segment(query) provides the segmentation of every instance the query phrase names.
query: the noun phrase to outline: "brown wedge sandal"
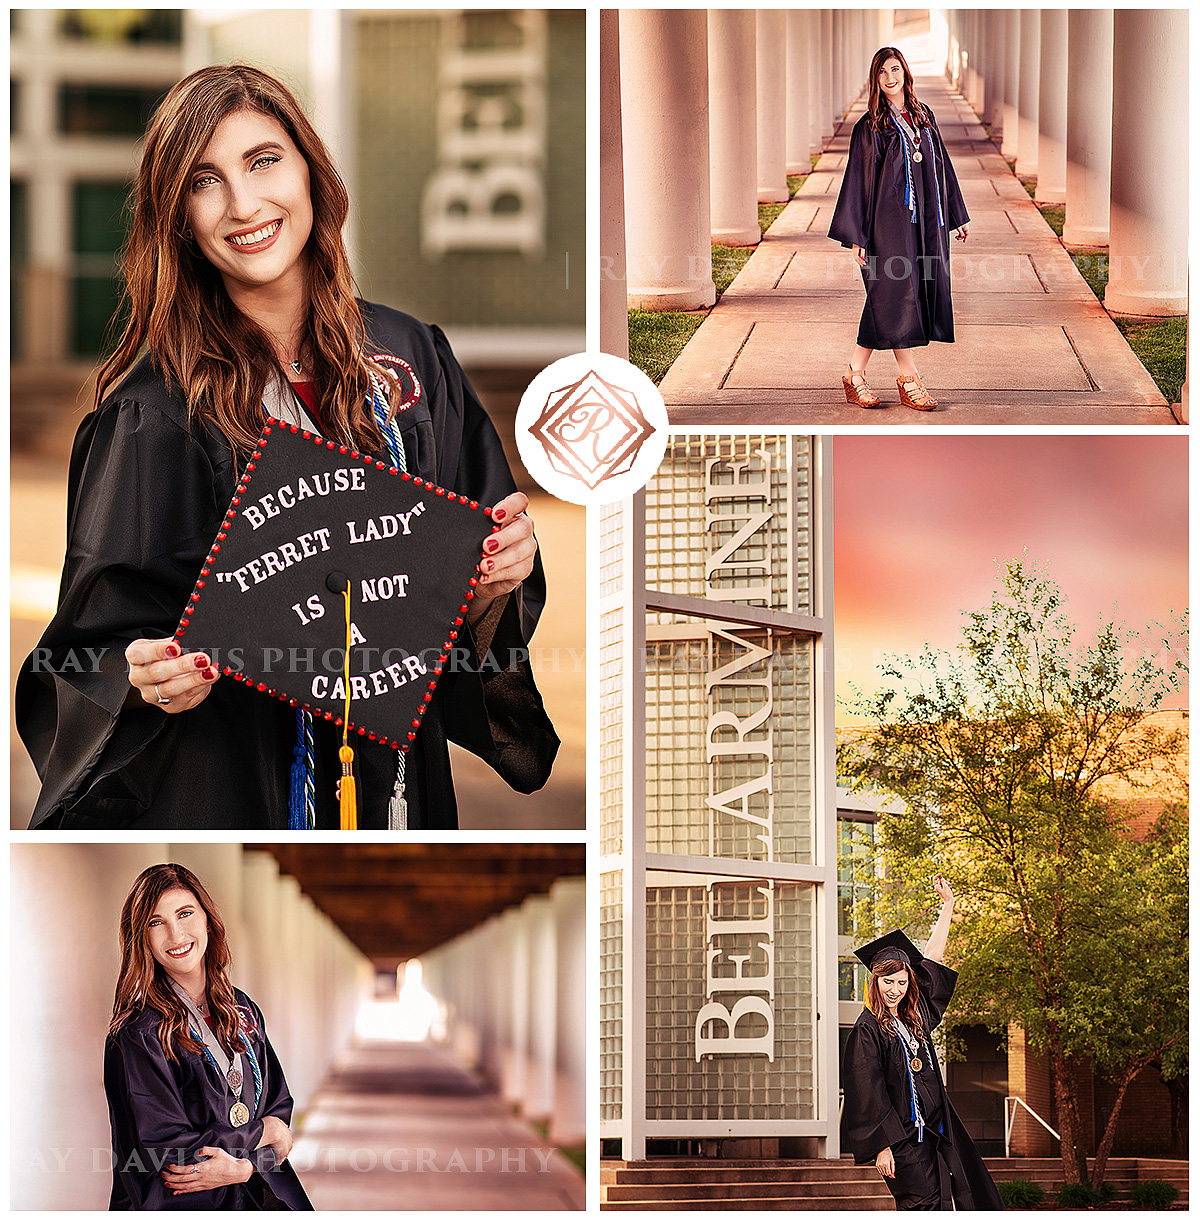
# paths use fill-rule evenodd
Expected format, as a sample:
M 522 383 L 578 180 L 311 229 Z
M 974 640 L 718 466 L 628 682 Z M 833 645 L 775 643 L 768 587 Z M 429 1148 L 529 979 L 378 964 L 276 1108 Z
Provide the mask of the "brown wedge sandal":
M 841 377 L 847 402 L 866 409 L 879 408 L 883 401 L 872 392 L 866 379 L 865 371 L 856 371 L 847 366 L 849 372 Z
M 926 411 L 933 410 L 938 406 L 938 402 L 928 393 L 918 374 L 910 377 L 898 377 L 897 381 L 901 404 L 917 410 Z

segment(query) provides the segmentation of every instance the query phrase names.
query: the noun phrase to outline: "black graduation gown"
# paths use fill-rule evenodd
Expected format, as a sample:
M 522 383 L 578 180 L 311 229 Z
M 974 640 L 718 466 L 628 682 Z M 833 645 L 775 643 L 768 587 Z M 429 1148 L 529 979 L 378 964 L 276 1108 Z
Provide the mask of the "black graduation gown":
M 171 636 L 235 489 L 240 468 L 223 433 L 189 418 L 185 403 L 144 358 L 78 430 L 70 463 L 67 550 L 57 613 L 17 678 L 16 723 L 43 783 L 30 826 L 79 829 L 287 829 L 290 770 L 297 736 L 295 711 L 283 702 L 220 678 L 199 706 L 172 716 L 131 697 L 123 649 L 134 639 Z M 471 658 L 457 673 L 447 667 L 406 760 L 406 790 L 410 828 L 454 828 L 458 824 L 447 743 L 450 739 L 483 757 L 514 789 L 530 793 L 545 784 L 559 744 L 528 665 L 526 646 L 546 597 L 540 559 L 530 577 L 506 599 L 490 642 L 468 635 Z M 516 489 L 499 438 L 439 329 L 382 306 L 362 305 L 369 336 L 378 349 L 409 362 L 422 385 L 423 395 L 399 417 L 409 470 L 489 506 Z M 360 829 L 385 829 L 397 753 L 378 743 L 355 742 Z M 331 721 L 315 723 L 317 827 L 336 828 L 339 730 Z
M 931 110 L 926 111 L 930 118 L 929 136 L 921 132 L 922 162 L 910 161 L 917 215 L 915 224 L 905 202 L 906 184 L 905 158 L 901 134 L 893 125 L 876 134 L 865 115 L 853 128 L 844 177 L 828 235 L 847 247 L 856 245 L 865 250 L 869 265 L 861 270 L 867 295 L 856 342 L 869 349 L 902 349 L 954 341 L 950 278 L 950 233 L 970 221 L 957 180 Z M 933 159 L 928 151 L 932 136 Z M 943 223 L 939 224 L 939 198 Z
M 290 1124 L 293 1104 L 282 1069 L 267 1038 L 260 1010 L 245 994 L 235 988 L 236 1002 L 248 1015 L 249 1041 L 262 1073 L 262 1090 L 249 1122 L 235 1129 L 228 1120 L 232 1098 L 218 1071 L 203 1053 L 180 1052 L 175 1063 L 167 1059 L 157 1034 L 161 1014 L 147 1007 L 129 1020 L 105 1045 L 104 1078 L 112 1131 L 113 1181 L 109 1210 L 213 1210 L 275 1208 L 313 1210 L 290 1161 L 278 1166 L 271 1147 L 255 1148 L 261 1138 L 264 1118 L 272 1115 Z M 248 1183 L 174 1196 L 159 1174 L 165 1165 L 194 1165 L 196 1150 L 206 1146 L 221 1148 L 236 1157 L 249 1159 L 257 1166 Z M 250 1106 L 254 1097 L 254 1077 L 246 1054 L 242 1056 L 245 1081 L 241 1099 Z
M 900 1209 L 951 1210 L 951 1175 L 953 1200 L 957 1209 L 1002 1210 L 1004 1205 L 990 1175 L 948 1097 L 933 1048 L 927 1040 L 928 1057 L 922 1052 L 922 1070 L 915 1075 L 925 1123 L 924 1141 L 918 1143 L 912 1111 L 904 1041 L 898 1036 L 890 1036 L 865 1007 L 847 1039 L 841 1075 L 844 1094 L 843 1137 L 857 1164 L 873 1163 L 879 1151 L 891 1146 L 896 1166 L 895 1178 L 884 1178 Z M 914 970 L 920 992 L 919 1004 L 927 1032 L 937 1027 L 953 993 L 958 973 L 941 964 L 924 959 Z

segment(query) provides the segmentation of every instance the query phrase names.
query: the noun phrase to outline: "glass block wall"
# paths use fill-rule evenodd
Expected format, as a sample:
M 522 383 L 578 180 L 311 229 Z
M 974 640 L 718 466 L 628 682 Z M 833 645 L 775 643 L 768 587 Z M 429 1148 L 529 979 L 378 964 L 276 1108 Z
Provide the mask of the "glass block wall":
M 813 850 L 811 639 L 724 624 L 706 632 L 704 623 L 679 616 L 677 624 L 691 623 L 696 638 L 649 641 L 646 656 L 647 729 L 646 733 L 647 851 L 810 864 Z M 732 804 L 772 823 L 771 845 L 762 842 L 757 824 L 713 810 L 708 802 Z M 708 760 L 709 741 L 744 747 Z M 710 719 L 728 714 L 740 723 L 709 728 Z M 723 669 L 729 681 L 710 682 Z M 761 727 L 745 728 L 762 716 Z M 738 792 L 747 788 L 744 807 Z
M 600 1071 L 601 1119 L 618 1121 L 622 1115 L 622 1078 L 623 948 L 622 875 L 617 871 L 600 875 L 600 941 L 601 963 L 600 1000 Z
M 666 1120 L 800 1120 L 814 1116 L 813 886 L 713 879 L 699 886 L 694 877 L 650 873 L 647 879 L 647 1118 Z M 715 993 L 715 1000 L 732 1014 L 741 997 L 759 997 L 770 1005 L 747 1005 L 735 1026 L 738 1039 L 769 1039 L 773 1054 L 699 1054 L 702 1039 L 727 1040 L 730 1026 L 721 1013 L 705 1022 L 707 959 L 716 950 L 712 974 L 730 976 L 740 968 L 742 976 L 771 974 L 773 997 L 754 989 L 752 980 L 738 978 L 735 991 Z M 773 919 L 773 965 L 761 933 L 724 933 L 709 937 L 709 920 L 759 922 L 769 913 Z M 770 1008 L 770 1020 L 757 1009 Z
M 813 613 L 809 547 L 810 515 L 811 446 L 807 438 L 783 435 L 735 437 L 680 436 L 671 440 L 661 466 L 646 488 L 646 588 L 695 597 L 714 597 L 803 614 Z M 656 621 L 673 622 L 673 617 L 663 615 Z

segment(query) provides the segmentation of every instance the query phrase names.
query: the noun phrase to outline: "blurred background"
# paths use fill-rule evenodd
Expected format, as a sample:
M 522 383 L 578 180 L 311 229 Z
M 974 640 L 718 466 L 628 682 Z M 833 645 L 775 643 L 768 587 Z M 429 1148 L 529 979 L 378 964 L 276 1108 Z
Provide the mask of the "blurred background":
M 11 960 L 20 987 L 12 990 L 12 1117 L 9 1167 L 13 1210 L 106 1209 L 111 1187 L 110 1127 L 102 1076 L 103 1049 L 119 970 L 118 914 L 135 877 L 152 864 L 175 861 L 196 873 L 225 923 L 232 957 L 231 980 L 258 1004 L 294 1100 L 292 1161 L 316 1209 L 582 1209 L 585 1108 L 585 907 L 583 844 L 80 844 L 29 842 L 12 845 L 10 857 Z
M 209 62 L 247 62 L 279 76 L 296 93 L 339 164 L 353 200 L 347 239 L 361 295 L 442 326 L 501 434 L 518 482 L 530 495 L 551 596 L 533 643 L 538 681 L 564 745 L 548 788 L 530 798 L 510 793 L 474 758 L 457 751 L 454 761 L 462 827 L 581 829 L 584 825 L 583 619 L 584 511 L 540 493 L 519 464 L 512 421 L 523 388 L 548 362 L 584 348 L 585 32 L 582 10 L 296 10 L 29 9 L 10 11 L 11 113 L 11 645 L 14 670 L 37 641 L 54 608 L 65 539 L 65 476 L 72 438 L 92 399 L 94 369 L 117 304 L 116 255 L 125 237 L 123 213 L 140 154 L 140 139 L 156 103 L 179 78 Z M 12 730 L 12 827 L 25 828 L 39 781 Z

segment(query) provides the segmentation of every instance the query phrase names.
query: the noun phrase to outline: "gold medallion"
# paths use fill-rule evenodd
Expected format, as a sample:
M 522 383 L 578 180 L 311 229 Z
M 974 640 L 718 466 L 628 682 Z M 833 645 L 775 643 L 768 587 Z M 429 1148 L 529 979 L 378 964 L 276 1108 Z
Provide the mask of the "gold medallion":
M 913 1057 L 911 1061 L 911 1067 L 914 1072 L 920 1072 L 922 1069 L 922 1062 L 919 1057 Z
M 920 163 L 923 159 L 922 153 L 918 150 L 915 150 L 912 158 L 914 162 Z
M 250 1112 L 247 1106 L 239 1100 L 230 1108 L 229 1117 L 231 1125 L 235 1127 L 239 1127 L 244 1125 L 250 1120 Z

